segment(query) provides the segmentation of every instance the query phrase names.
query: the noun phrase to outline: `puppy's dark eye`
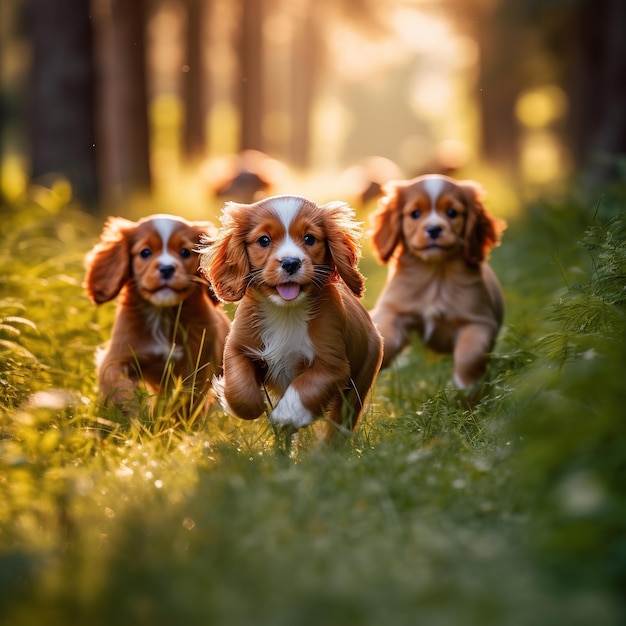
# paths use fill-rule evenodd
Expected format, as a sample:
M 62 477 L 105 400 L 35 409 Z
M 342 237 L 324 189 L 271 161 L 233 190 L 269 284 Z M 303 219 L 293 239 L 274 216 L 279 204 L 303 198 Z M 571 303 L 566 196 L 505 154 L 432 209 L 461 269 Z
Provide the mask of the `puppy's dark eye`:
M 316 238 L 314 235 L 310 234 L 306 234 L 303 239 L 305 245 L 310 246 L 314 245 L 316 242 Z
M 446 211 L 447 216 L 451 218 L 454 218 L 458 216 L 458 211 L 455 209 L 451 207 L 448 207 Z
M 180 251 L 180 256 L 185 259 L 190 257 L 191 256 L 191 252 L 190 250 L 186 248 L 182 248 Z
M 145 259 L 149 258 L 152 254 L 152 252 L 149 248 L 145 248 L 140 251 L 139 256 L 144 259 Z
M 417 209 L 413 210 L 410 215 L 413 219 L 418 219 L 421 215 L 421 210 Z
M 269 236 L 266 235 L 260 236 L 257 241 L 257 242 L 261 247 L 266 248 L 271 245 L 271 240 Z

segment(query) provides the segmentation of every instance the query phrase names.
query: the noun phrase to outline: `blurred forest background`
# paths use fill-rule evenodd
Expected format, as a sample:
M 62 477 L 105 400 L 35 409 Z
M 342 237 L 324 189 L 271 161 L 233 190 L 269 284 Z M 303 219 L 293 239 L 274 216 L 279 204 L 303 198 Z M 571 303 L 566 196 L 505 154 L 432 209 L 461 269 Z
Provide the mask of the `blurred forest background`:
M 561 188 L 575 180 L 593 188 L 620 177 L 626 151 L 626 2 L 618 0 L 115 0 L 2 0 L 0 7 L 0 143 L 2 195 L 9 201 L 25 191 L 31 181 L 50 185 L 57 177 L 70 183 L 73 195 L 93 213 L 141 194 L 160 192 L 197 201 L 217 186 L 225 168 L 223 158 L 249 149 L 261 151 L 275 158 L 275 174 L 328 174 L 328 180 L 350 180 L 337 175 L 375 154 L 391 160 L 406 177 L 432 171 L 455 173 L 495 172 L 505 188 L 512 181 L 530 191 Z
M 220 624 L 270 626 L 462 624 L 466 626 L 624 626 L 626 622 L 626 436 L 624 378 L 626 365 L 626 0 L 0 0 L 0 623 L 15 626 Z M 317 454 L 310 432 L 293 460 L 265 421 L 232 420 L 216 406 L 204 422 L 193 412 L 182 384 L 128 425 L 97 394 L 93 353 L 110 335 L 115 305 L 93 306 L 82 289 L 84 252 L 94 244 L 107 212 L 134 218 L 161 210 L 209 220 L 232 192 L 218 193 L 237 164 L 261 168 L 277 193 L 301 193 L 316 201 L 345 200 L 367 214 L 366 185 L 386 177 L 438 171 L 479 180 L 488 191 L 489 209 L 509 222 L 504 241 L 490 260 L 505 289 L 507 312 L 480 403 L 472 407 L 449 383 L 452 361 L 427 354 L 416 343 L 399 365 L 380 374 L 363 425 L 346 446 Z M 369 281 L 364 303 L 369 308 L 384 284 L 386 269 L 367 253 L 367 239 L 360 268 Z M 241 164 L 240 153 L 260 157 Z

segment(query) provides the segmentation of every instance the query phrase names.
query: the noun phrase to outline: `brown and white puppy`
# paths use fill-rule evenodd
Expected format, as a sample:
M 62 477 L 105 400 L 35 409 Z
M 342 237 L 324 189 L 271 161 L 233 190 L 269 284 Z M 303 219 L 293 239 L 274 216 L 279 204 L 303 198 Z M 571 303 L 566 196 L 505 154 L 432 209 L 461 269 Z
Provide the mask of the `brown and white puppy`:
M 482 189 L 473 181 L 457 181 L 441 175 L 428 175 L 405 181 L 394 181 L 387 184 L 377 209 L 371 216 L 373 249 L 379 261 L 389 264 L 387 282 L 372 312 L 372 317 L 384 339 L 385 350 L 382 367 L 387 367 L 407 344 L 412 331 L 417 332 L 427 347 L 439 353 L 452 353 L 454 358 L 454 381 L 458 387 L 467 388 L 478 382 L 485 372 L 488 358 L 503 320 L 503 293 L 497 277 L 486 261 L 489 251 L 499 243 L 499 237 L 506 224 L 489 215 L 482 203 Z
M 269 419 L 274 425 L 292 430 L 306 427 L 327 411 L 331 421 L 354 429 L 363 411 L 365 400 L 378 371 L 382 354 L 381 339 L 360 299 L 364 286 L 364 279 L 357 269 L 360 230 L 348 205 L 336 202 L 320 206 L 299 196 L 275 196 L 250 205 L 227 203 L 223 211 L 222 226 L 213 244 L 202 251 L 201 265 L 219 298 L 227 302 L 240 301 L 226 343 L 224 357 L 223 394 L 227 410 L 243 419 L 257 419 L 266 409 L 266 391 L 271 401 Z M 327 439 L 335 429 L 331 426 L 327 431 Z
M 277 188 L 283 186 L 289 178 L 287 166 L 281 162 L 258 150 L 245 150 L 237 154 L 220 157 L 207 161 L 201 169 L 201 176 L 215 198 L 243 203 L 250 203 L 269 196 L 275 193 Z
M 154 393 L 159 393 L 168 368 L 185 382 L 195 381 L 197 394 L 208 394 L 211 378 L 221 372 L 224 341 L 229 329 L 229 321 L 210 291 L 207 283 L 198 273 L 198 255 L 195 249 L 202 237 L 211 237 L 216 229 L 210 222 L 190 222 L 172 215 L 160 214 L 147 217 L 137 222 L 118 217 L 108 217 L 97 245 L 87 254 L 85 285 L 88 295 L 96 305 L 117 298 L 117 310 L 110 341 L 97 355 L 98 388 L 106 399 L 127 408 L 133 400 L 135 387 L 142 386 Z

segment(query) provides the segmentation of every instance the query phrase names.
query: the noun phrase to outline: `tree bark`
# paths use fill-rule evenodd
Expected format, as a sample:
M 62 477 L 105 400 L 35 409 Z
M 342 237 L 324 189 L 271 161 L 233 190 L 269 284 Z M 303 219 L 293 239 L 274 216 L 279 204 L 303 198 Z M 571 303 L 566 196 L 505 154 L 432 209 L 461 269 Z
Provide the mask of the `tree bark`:
M 148 103 L 146 79 L 145 44 L 145 15 L 144 0 L 95 0 L 98 16 L 98 38 L 97 45 L 100 67 L 99 100 L 99 131 L 98 142 L 101 149 L 102 161 L 101 176 L 107 201 L 124 199 L 135 192 L 148 192 L 151 186 L 149 142 Z
M 187 43 L 186 66 L 183 73 L 183 95 L 185 106 L 185 122 L 183 136 L 183 147 L 186 158 L 191 161 L 197 160 L 203 157 L 206 149 L 206 120 L 208 108 L 208 72 L 205 61 L 203 43 L 205 39 L 205 20 L 210 10 L 211 0 L 186 0 L 185 4 L 187 11 Z
M 515 56 L 515 42 L 519 35 L 506 19 L 499 18 L 493 13 L 483 9 L 479 14 L 475 27 L 475 36 L 479 46 L 479 73 L 477 97 L 481 116 L 481 152 L 486 161 L 511 174 L 516 173 L 518 162 L 519 129 L 514 113 L 516 100 L 522 88 Z
M 570 73 L 572 80 L 570 89 L 572 146 L 576 161 L 583 171 L 585 182 L 593 186 L 616 179 L 620 176 L 618 159 L 626 158 L 626 38 L 623 33 L 626 26 L 626 4 L 621 0 L 587 0 L 581 7 L 571 47 Z
M 306 3 L 305 14 L 298 17 L 293 42 L 290 89 L 291 95 L 291 121 L 289 151 L 290 162 L 295 166 L 304 169 L 309 165 L 310 149 L 310 132 L 311 112 L 323 51 L 323 46 L 317 23 L 312 13 L 316 9 L 312 3 Z
M 241 124 L 240 135 L 240 150 L 252 149 L 263 150 L 264 146 L 262 128 L 262 122 L 264 113 L 263 90 L 263 45 L 262 30 L 263 4 L 262 0 L 241 0 L 241 9 L 240 28 L 237 46 L 239 61 L 239 76 L 238 103 Z
M 31 174 L 35 180 L 49 174 L 67 177 L 72 186 L 74 194 L 90 208 L 95 207 L 98 197 L 94 116 L 94 72 L 92 48 L 92 27 L 88 4 L 82 0 L 30 0 L 29 10 L 30 30 L 33 47 L 33 56 L 31 73 L 29 114 L 30 120 Z

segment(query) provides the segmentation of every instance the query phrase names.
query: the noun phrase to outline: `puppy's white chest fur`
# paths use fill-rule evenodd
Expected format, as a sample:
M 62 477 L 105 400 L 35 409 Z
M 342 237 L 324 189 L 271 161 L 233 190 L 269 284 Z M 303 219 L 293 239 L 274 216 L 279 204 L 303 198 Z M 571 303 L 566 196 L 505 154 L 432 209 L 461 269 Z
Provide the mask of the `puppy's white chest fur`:
M 147 351 L 151 356 L 164 359 L 170 358 L 176 360 L 180 360 L 184 353 L 183 347 L 178 345 L 173 347 L 172 342 L 172 324 L 170 319 L 159 310 L 151 307 L 147 312 L 146 319 L 146 327 L 152 335 L 153 341 L 150 345 Z
M 424 309 L 422 313 L 422 317 L 424 328 L 423 340 L 427 345 L 430 340 L 437 326 L 441 321 L 445 319 L 445 310 L 440 306 L 436 304 L 432 304 Z
M 312 363 L 314 356 L 314 348 L 308 330 L 309 311 L 307 306 L 278 307 L 269 302 L 263 302 L 261 306 L 263 313 L 261 317 L 261 338 L 263 345 L 260 355 L 267 365 L 268 382 L 281 393 L 285 391 L 296 376 L 296 367 L 303 362 Z

